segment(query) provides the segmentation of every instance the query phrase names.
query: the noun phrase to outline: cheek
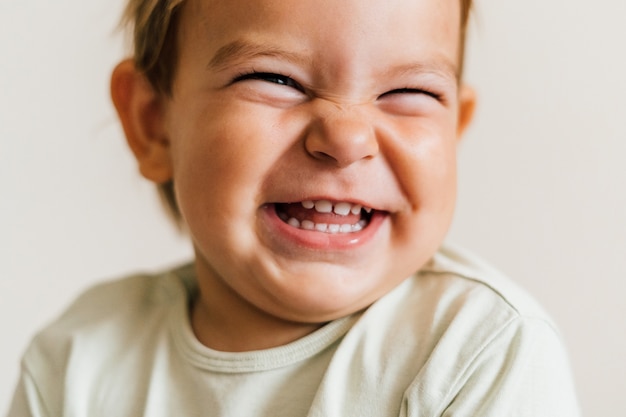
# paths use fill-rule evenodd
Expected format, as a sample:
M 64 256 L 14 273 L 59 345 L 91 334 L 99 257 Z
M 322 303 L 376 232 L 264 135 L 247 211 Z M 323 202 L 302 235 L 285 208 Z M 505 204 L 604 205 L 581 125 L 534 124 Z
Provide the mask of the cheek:
M 447 231 L 452 219 L 456 197 L 456 142 L 452 127 L 446 130 L 422 124 L 418 126 L 410 126 L 403 133 L 405 139 L 395 142 L 386 149 L 392 167 L 410 205 L 408 210 L 398 214 L 394 219 L 396 246 L 400 248 L 424 249 L 424 245 L 437 245 Z
M 442 129 L 440 124 L 415 123 L 411 125 L 404 126 L 393 135 L 397 140 L 389 141 L 385 148 L 385 152 L 390 162 L 391 168 L 402 185 L 403 190 L 414 209 L 425 209 L 434 205 L 439 207 L 453 198 L 456 192 L 456 140 L 453 127 Z
M 262 122 L 268 119 L 249 111 L 243 111 L 232 106 L 220 109 L 215 106 L 205 106 L 201 112 L 192 116 L 179 115 L 177 119 L 183 121 L 174 127 L 171 139 L 175 181 L 189 183 L 197 180 L 211 184 L 219 189 L 226 189 L 240 181 L 245 183 L 247 178 L 258 178 L 259 170 L 270 156 L 263 139 L 272 124 Z
M 224 228 L 223 224 L 229 223 L 236 227 L 241 220 L 250 218 L 263 202 L 260 193 L 265 179 L 290 141 L 276 127 L 275 115 L 251 105 L 228 105 L 216 101 L 201 105 L 193 103 L 178 107 L 184 109 L 171 118 L 177 122 L 171 126 L 171 141 L 174 172 L 174 182 L 182 214 L 192 226 L 204 228 L 209 226 Z M 221 221 L 227 216 L 228 222 Z
M 420 189 L 424 197 L 434 204 L 434 208 L 441 208 L 452 203 L 456 194 L 456 143 L 452 140 L 434 140 L 423 142 L 418 152 L 415 165 L 416 163 L 420 168 L 415 177 L 416 185 L 416 189 Z

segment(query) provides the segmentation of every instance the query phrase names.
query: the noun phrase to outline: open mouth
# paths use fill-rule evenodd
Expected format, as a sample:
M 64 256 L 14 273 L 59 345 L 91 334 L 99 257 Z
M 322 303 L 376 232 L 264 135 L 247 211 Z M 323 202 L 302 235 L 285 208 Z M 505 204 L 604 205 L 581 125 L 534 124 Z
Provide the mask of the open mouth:
M 316 201 L 304 201 L 296 203 L 278 203 L 274 204 L 277 216 L 284 222 L 292 227 L 304 230 L 333 234 L 342 234 L 355 233 L 360 231 L 367 227 L 372 217 L 373 209 L 348 202 L 333 202 L 326 200 L 318 200 Z

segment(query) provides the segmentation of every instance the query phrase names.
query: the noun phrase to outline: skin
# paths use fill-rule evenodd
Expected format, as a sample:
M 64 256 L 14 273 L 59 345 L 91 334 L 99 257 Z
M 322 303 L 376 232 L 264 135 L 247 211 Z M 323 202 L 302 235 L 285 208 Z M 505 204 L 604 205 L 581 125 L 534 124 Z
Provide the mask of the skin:
M 441 244 L 452 219 L 456 190 L 456 144 L 472 115 L 475 100 L 471 90 L 458 84 L 459 1 L 425 0 L 346 0 L 341 2 L 312 0 L 189 0 L 183 5 L 178 43 L 179 53 L 171 98 L 158 95 L 128 59 L 115 69 L 112 80 L 112 97 L 143 176 L 157 183 L 174 180 L 180 210 L 193 239 L 200 293 L 191 310 L 192 326 L 200 342 L 212 348 L 231 352 L 270 348 L 296 340 L 331 320 L 363 310 L 425 264 Z M 360 233 L 331 235 L 291 228 L 278 218 L 272 204 L 322 199 L 358 203 L 374 209 L 375 217 Z

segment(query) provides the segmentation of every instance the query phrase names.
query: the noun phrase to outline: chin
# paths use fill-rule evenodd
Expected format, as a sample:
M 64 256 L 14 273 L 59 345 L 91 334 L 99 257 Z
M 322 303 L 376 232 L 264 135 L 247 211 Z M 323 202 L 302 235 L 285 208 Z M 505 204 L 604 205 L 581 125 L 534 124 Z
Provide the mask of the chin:
M 290 261 L 288 266 L 283 265 L 280 276 L 269 280 L 274 284 L 266 285 L 269 310 L 289 320 L 311 323 L 320 323 L 350 315 L 367 307 L 403 281 L 410 273 L 389 274 L 389 270 L 382 264 L 363 263 L 362 265 L 341 265 L 323 262 L 296 262 Z

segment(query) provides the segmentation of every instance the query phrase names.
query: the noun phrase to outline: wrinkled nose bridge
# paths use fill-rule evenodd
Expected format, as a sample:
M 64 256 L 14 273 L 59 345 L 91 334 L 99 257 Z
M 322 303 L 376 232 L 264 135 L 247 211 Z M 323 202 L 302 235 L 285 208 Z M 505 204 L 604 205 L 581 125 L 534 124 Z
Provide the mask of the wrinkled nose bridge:
M 317 159 L 335 164 L 340 167 L 348 166 L 355 162 L 365 159 L 369 159 L 375 156 L 379 150 L 375 129 L 371 117 L 362 105 L 342 105 L 327 102 L 319 105 L 314 109 L 314 119 L 305 140 L 305 148 L 310 155 Z

